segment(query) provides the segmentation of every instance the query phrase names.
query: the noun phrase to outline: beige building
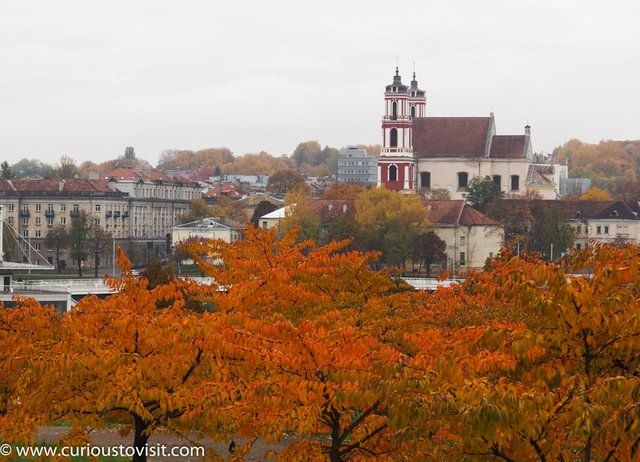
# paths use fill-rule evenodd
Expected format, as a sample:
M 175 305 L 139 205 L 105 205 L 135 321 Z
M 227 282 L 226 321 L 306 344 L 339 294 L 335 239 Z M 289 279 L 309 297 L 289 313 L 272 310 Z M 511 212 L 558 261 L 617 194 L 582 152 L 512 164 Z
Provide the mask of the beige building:
M 484 215 L 461 200 L 451 200 L 449 201 L 426 201 L 431 230 L 446 243 L 447 266 L 455 275 L 464 274 L 472 270 L 481 271 L 487 259 L 496 256 L 501 250 L 504 240 L 504 232 L 500 224 Z
M 543 213 L 544 208 L 553 205 L 558 207 L 567 218 L 574 231 L 574 248 L 579 249 L 586 248 L 590 242 L 596 242 L 606 244 L 640 243 L 640 221 L 639 217 L 640 207 L 636 202 L 631 204 L 620 201 L 582 201 L 563 200 L 559 201 L 534 201 L 534 208 L 537 214 Z
M 231 243 L 242 239 L 242 229 L 240 223 L 223 217 L 209 217 L 203 219 L 175 226 L 172 229 L 172 245 L 175 246 L 192 238 L 220 239 L 227 243 Z
M 506 193 L 522 194 L 531 191 L 537 191 L 545 200 L 558 198 L 560 178 L 567 176 L 567 166 L 535 163 L 531 141 L 531 126 L 525 126 L 523 135 L 498 135 L 493 112 L 487 117 L 437 117 L 427 116 L 426 93 L 418 87 L 415 72 L 409 85 L 403 84 L 397 68 L 392 82 L 384 88 L 385 112 L 382 119 L 382 151 L 378 159 L 378 186 L 407 193 L 412 193 L 434 189 L 447 189 L 452 199 L 462 199 L 467 191 L 467 185 L 473 177 L 489 177 Z
M 13 249 L 13 261 L 40 263 L 43 259 L 54 264 L 53 249 L 45 249 L 44 240 L 49 230 L 58 225 L 66 226 L 83 211 L 89 215 L 95 224 L 99 225 L 114 238 L 116 245 L 121 246 L 134 263 L 147 262 L 150 258 L 166 256 L 167 239 L 172 227 L 178 223 L 178 218 L 190 210 L 190 200 L 201 195 L 196 183 L 184 184 L 170 179 L 137 174 L 130 169 L 118 169 L 119 175 L 111 175 L 108 179 L 32 180 L 28 179 L 0 180 L 0 201 L 4 206 L 6 221 L 21 239 L 19 245 Z M 64 255 L 65 266 L 70 266 L 71 260 Z

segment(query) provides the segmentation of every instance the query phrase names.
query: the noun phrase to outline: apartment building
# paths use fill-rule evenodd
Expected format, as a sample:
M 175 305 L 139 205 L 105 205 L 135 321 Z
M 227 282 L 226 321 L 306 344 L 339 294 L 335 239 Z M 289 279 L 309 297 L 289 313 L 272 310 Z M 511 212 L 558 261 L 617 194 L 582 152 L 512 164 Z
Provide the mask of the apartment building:
M 49 230 L 58 225 L 66 226 L 84 210 L 95 223 L 111 234 L 116 244 L 125 250 L 134 263 L 143 263 L 152 258 L 166 256 L 166 242 L 173 226 L 177 225 L 179 217 L 189 211 L 191 200 L 201 196 L 197 184 L 174 181 L 170 177 L 154 174 L 143 175 L 130 169 L 118 169 L 109 173 L 107 178 L 97 180 L 81 179 L 54 180 L 32 179 L 0 180 L 0 203 L 4 206 L 6 222 L 19 237 L 20 244 L 12 250 L 14 261 L 38 263 L 43 259 L 54 263 L 53 249 L 45 248 L 44 240 Z

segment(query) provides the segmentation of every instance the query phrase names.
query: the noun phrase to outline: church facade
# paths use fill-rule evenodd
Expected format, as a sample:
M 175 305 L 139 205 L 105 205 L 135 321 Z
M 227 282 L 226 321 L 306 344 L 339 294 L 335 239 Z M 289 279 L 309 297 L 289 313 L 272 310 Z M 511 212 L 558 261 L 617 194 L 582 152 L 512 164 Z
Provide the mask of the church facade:
M 497 135 L 493 112 L 487 117 L 426 117 L 426 93 L 418 87 L 415 72 L 409 85 L 403 84 L 397 67 L 392 83 L 385 87 L 385 113 L 382 120 L 382 150 L 378 160 L 378 185 L 405 193 L 427 192 L 432 189 L 447 189 L 452 199 L 463 199 L 468 183 L 474 176 L 489 177 L 506 193 L 522 194 L 528 191 L 537 191 L 544 199 L 554 199 L 558 197 L 560 178 L 568 176 L 566 166 L 535 163 L 531 143 L 531 129 L 528 125 L 524 127 L 524 133 L 519 135 Z

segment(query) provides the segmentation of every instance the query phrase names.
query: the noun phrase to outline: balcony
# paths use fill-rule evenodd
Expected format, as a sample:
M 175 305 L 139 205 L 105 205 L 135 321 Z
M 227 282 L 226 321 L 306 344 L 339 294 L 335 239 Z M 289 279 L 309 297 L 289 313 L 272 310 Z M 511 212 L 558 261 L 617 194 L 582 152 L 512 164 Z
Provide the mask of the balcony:
M 113 217 L 115 218 L 119 218 L 120 216 L 120 211 L 114 211 L 113 213 Z
M 26 217 L 26 218 L 30 217 L 30 211 L 27 209 L 22 209 L 19 214 L 20 217 Z
M 106 211 L 105 214 L 105 218 L 111 218 L 113 213 L 111 212 L 113 211 Z
M 122 216 L 122 219 L 128 218 L 129 216 L 128 212 L 124 211 L 126 212 L 123 212 L 121 218 Z
M 80 215 L 80 210 L 75 210 L 75 209 L 70 211 L 70 217 L 73 218 L 78 218 Z
M 44 214 L 46 218 L 51 218 L 55 217 L 55 212 L 53 210 L 49 209 L 47 210 L 46 210 Z

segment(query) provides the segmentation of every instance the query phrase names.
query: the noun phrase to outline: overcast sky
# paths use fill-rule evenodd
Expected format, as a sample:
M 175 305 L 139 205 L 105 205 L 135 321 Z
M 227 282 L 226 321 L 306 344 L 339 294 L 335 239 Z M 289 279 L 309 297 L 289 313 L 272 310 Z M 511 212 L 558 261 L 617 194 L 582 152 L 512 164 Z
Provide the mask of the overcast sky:
M 0 0 L 0 158 L 12 164 L 25 157 L 55 164 L 63 154 L 81 161 L 100 162 L 123 154 L 126 146 L 134 146 L 138 156 L 155 164 L 161 150 L 227 147 L 237 155 L 264 150 L 274 155 L 291 154 L 299 142 L 314 139 L 332 147 L 381 143 L 380 125 L 384 86 L 391 82 L 397 60 L 404 83 L 410 82 L 414 64 L 420 87 L 427 92 L 427 114 L 434 116 L 485 116 L 494 111 L 498 134 L 520 134 L 527 123 L 531 124 L 534 150 L 546 152 L 574 137 L 592 143 L 604 139 L 640 139 L 640 0 L 539 0 L 535 1 L 503 0 L 404 1 L 208 0 L 66 0 L 20 1 Z

